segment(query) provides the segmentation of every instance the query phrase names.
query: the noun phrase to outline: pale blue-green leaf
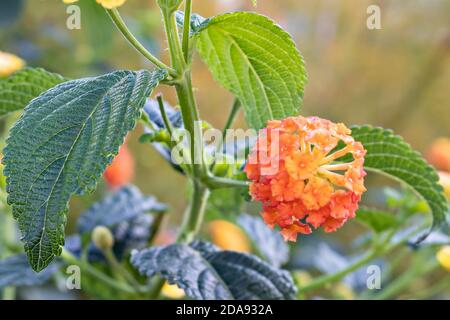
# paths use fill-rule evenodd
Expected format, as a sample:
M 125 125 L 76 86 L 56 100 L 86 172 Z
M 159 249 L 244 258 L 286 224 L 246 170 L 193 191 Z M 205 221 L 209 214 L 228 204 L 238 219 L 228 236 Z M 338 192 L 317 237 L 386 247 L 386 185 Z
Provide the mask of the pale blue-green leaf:
M 139 189 L 132 185 L 127 185 L 108 195 L 99 202 L 95 203 L 92 207 L 80 215 L 78 222 L 78 230 L 80 233 L 91 232 L 96 226 L 105 226 L 109 227 L 114 226 L 122 222 L 131 220 L 143 214 L 151 212 L 163 212 L 167 210 L 167 207 L 163 204 L 158 202 L 155 197 L 143 195 Z
M 296 289 L 290 274 L 283 270 L 277 269 L 256 257 L 251 255 L 229 251 L 221 251 L 212 244 L 204 242 L 195 242 L 190 245 L 180 244 L 175 244 L 163 247 L 156 247 L 132 253 L 131 263 L 144 275 L 151 277 L 158 273 L 171 283 L 176 285 L 184 290 L 188 296 L 201 300 L 208 299 L 253 299 L 291 299 L 295 297 Z
M 24 286 L 38 286 L 43 284 L 49 280 L 54 273 L 58 270 L 58 265 L 54 263 L 41 273 L 36 273 L 30 266 L 25 254 L 19 254 L 0 260 L 0 289 L 9 286 L 21 287 Z

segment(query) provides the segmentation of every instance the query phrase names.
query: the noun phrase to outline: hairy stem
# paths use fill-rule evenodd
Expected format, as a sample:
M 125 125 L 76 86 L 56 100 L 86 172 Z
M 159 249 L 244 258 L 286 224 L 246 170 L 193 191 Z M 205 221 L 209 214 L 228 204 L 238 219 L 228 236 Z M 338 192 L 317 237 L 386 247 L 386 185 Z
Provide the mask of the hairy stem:
M 210 192 L 208 188 L 204 186 L 200 183 L 196 181 L 194 181 L 191 201 L 188 209 L 185 214 L 183 223 L 178 236 L 177 242 L 184 243 L 188 243 L 192 241 L 200 230 L 201 225 L 203 221 L 205 208 Z
M 183 36 L 182 47 L 184 55 L 185 62 L 188 63 L 190 50 L 190 44 L 189 46 L 190 38 L 190 23 L 192 8 L 192 0 L 185 0 L 185 10 L 184 23 Z
M 171 68 L 162 62 L 148 51 L 136 38 L 127 27 L 125 23 L 119 13 L 117 9 L 113 9 L 109 10 L 106 10 L 108 14 L 111 18 L 113 22 L 122 34 L 129 42 L 133 47 L 157 67 L 167 70 L 171 76 L 176 78 L 178 76 L 175 70 Z

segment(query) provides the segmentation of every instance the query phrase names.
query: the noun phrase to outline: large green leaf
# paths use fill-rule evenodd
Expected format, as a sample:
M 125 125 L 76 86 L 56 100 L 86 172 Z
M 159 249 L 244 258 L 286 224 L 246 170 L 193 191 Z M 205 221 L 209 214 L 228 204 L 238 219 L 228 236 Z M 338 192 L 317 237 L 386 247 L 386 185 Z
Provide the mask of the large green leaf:
M 64 243 L 64 229 L 69 198 L 74 194 L 81 195 L 94 189 L 98 179 L 116 154 L 128 131 L 134 128 L 137 119 L 141 113 L 145 100 L 152 90 L 166 75 L 165 71 L 146 72 L 117 71 L 103 76 L 65 82 L 51 89 L 32 101 L 25 109 L 23 115 L 11 130 L 4 153 L 5 175 L 7 179 L 8 202 L 12 207 L 14 216 L 18 221 L 28 257 L 33 268 L 38 271 L 46 267 L 55 256 L 60 254 L 61 247 Z
M 190 245 L 182 244 L 175 244 L 163 247 L 156 247 L 132 253 L 131 263 L 144 275 L 151 277 L 158 273 L 170 283 L 176 284 L 185 291 L 188 296 L 198 299 L 213 299 L 217 300 L 230 299 L 245 300 L 267 299 L 271 300 L 280 299 L 292 299 L 295 295 L 296 289 L 290 274 L 286 271 L 278 269 L 254 256 L 231 251 L 221 251 L 212 244 L 204 242 L 194 242 Z
M 49 72 L 40 68 L 25 68 L 4 79 L 0 79 L 0 117 L 10 112 L 21 110 L 34 98 L 38 96 L 43 92 L 51 88 L 60 83 L 66 81 L 63 77 L 57 74 Z
M 400 136 L 396 135 L 390 130 L 377 127 L 365 126 L 356 126 L 352 128 L 352 136 L 358 141 L 362 143 L 367 151 L 364 167 L 368 170 L 370 170 L 384 174 L 406 184 L 410 187 L 422 198 L 426 201 L 432 212 L 433 218 L 433 224 L 431 231 L 444 223 L 448 205 L 441 186 L 438 182 L 438 176 L 435 170 L 424 160 L 420 154 L 412 149 Z M 425 239 L 429 232 L 420 237 L 419 242 Z
M 306 82 L 306 73 L 303 60 L 290 35 L 268 18 L 254 13 L 239 12 L 214 17 L 195 35 L 198 40 L 198 50 L 202 58 L 206 62 L 215 78 L 226 88 L 238 97 L 245 110 L 247 121 L 251 127 L 258 129 L 264 127 L 268 119 L 279 119 L 298 114 L 302 100 L 304 87 Z

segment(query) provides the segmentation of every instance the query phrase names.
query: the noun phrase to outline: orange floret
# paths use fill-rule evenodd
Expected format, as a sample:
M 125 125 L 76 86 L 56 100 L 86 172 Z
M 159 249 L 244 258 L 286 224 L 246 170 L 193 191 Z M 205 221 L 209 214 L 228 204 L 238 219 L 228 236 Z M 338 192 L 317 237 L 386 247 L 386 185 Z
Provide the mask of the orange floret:
M 250 186 L 250 194 L 254 200 L 262 202 L 263 208 L 261 214 L 265 222 L 271 227 L 278 226 L 286 241 L 295 241 L 298 233 L 307 234 L 311 233 L 311 227 L 316 229 L 322 227 L 325 232 L 332 232 L 338 229 L 349 219 L 354 217 L 362 194 L 366 191 L 364 184 L 365 173 L 363 166 L 366 152 L 362 144 L 354 140 L 349 129 L 343 124 L 336 124 L 330 121 L 316 117 L 298 117 L 268 121 L 267 127 L 260 131 L 257 142 L 249 157 L 244 171 L 252 182 Z

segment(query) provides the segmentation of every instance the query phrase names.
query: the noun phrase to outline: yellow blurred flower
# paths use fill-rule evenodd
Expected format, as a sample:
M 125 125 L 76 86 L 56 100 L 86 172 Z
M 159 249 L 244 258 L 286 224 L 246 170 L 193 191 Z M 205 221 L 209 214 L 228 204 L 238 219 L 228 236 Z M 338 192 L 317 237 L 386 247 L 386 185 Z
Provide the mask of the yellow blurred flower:
M 438 172 L 440 180 L 439 179 L 439 183 L 443 186 L 445 195 L 446 195 L 448 200 L 450 201 L 450 173 L 439 171 L 441 172 Z
M 227 221 L 223 220 L 216 220 L 209 223 L 209 229 L 213 243 L 225 250 L 229 250 L 243 252 L 251 252 L 251 245 L 246 235 L 240 228 L 233 224 Z
M 68 4 L 74 3 L 80 0 L 63 0 L 63 3 Z
M 163 287 L 161 293 L 165 296 L 169 298 L 176 299 L 180 299 L 184 297 L 185 295 L 184 290 L 180 289 L 177 285 L 170 285 L 170 284 L 166 282 Z
M 127 0 L 96 0 L 97 2 L 97 3 L 101 4 L 104 8 L 109 9 L 111 9 L 119 7 L 123 5 L 126 1 Z
M 0 51 L 0 77 L 5 77 L 21 69 L 25 66 L 25 61 L 18 57 L 12 54 Z
M 343 283 L 338 283 L 335 288 L 334 290 L 336 295 L 340 298 L 338 299 L 350 300 L 354 300 L 355 298 L 355 294 L 351 288 L 347 285 Z
M 442 267 L 449 271 L 450 271 L 450 246 L 443 246 L 438 252 L 436 256 L 438 260 Z

